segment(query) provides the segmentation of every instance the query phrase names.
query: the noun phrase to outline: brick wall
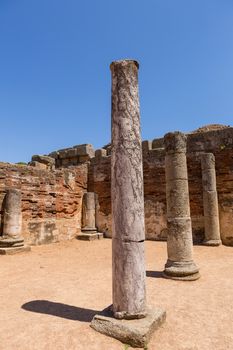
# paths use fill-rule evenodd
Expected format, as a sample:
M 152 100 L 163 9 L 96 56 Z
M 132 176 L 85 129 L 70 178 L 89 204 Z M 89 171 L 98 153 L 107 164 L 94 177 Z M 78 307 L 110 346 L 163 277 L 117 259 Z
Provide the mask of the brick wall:
M 22 166 L 3 163 L 0 163 L 0 219 L 2 223 L 2 203 L 7 188 L 17 188 L 22 190 L 22 197 L 23 235 L 27 243 L 32 244 L 41 244 L 70 239 L 80 232 L 82 197 L 87 188 L 87 164 L 81 165 L 67 169 L 52 170 L 40 169 L 30 166 Z
M 193 231 L 193 237 L 195 242 L 200 242 L 204 236 L 204 229 L 201 174 L 200 155 L 203 152 L 213 152 L 216 158 L 216 169 L 221 235 L 224 244 L 229 245 L 233 245 L 233 128 L 228 128 L 199 133 L 187 134 L 187 155 L 190 197 L 191 214 Z M 144 141 L 142 146 L 143 152 L 145 211 L 146 238 L 154 240 L 166 239 L 166 209 L 165 186 L 165 171 L 164 167 L 165 153 L 163 147 L 163 139 L 156 139 L 152 141 Z M 111 198 L 110 187 L 111 189 L 110 168 L 111 156 L 108 148 L 108 156 L 92 158 L 89 171 L 88 189 L 98 194 L 100 207 L 98 221 L 99 229 L 104 232 L 107 236 L 111 237 Z

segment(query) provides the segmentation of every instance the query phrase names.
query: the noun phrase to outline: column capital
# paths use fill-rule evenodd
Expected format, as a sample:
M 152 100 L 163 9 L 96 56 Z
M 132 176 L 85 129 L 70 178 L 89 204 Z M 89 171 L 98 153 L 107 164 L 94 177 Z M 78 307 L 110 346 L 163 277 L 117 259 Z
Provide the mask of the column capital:
M 186 153 L 186 142 L 187 138 L 185 134 L 181 132 L 177 131 L 173 132 L 170 132 L 166 134 L 165 133 L 164 140 L 165 150 L 167 154 L 178 153 Z
M 202 154 L 201 155 L 201 164 L 202 170 L 215 169 L 215 157 L 213 153 L 204 153 Z
M 139 69 L 139 65 L 138 61 L 129 59 L 123 59 L 125 60 L 120 60 L 114 61 L 110 64 L 110 68 L 112 72 L 115 68 L 122 68 L 122 69 L 131 65 L 135 66 L 138 70 Z

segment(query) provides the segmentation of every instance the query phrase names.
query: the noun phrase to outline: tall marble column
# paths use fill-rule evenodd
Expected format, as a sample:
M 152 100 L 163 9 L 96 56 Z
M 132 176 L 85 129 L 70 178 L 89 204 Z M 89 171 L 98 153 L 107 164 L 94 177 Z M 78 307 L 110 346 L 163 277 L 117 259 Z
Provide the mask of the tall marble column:
M 144 243 L 145 238 L 143 181 L 142 160 L 138 87 L 138 62 L 131 60 L 114 61 L 110 66 L 112 74 L 112 129 L 111 182 L 112 218 L 112 294 L 113 304 L 103 312 L 103 315 L 96 315 L 92 321 L 91 326 L 96 330 L 102 333 L 115 338 L 134 347 L 146 347 L 153 333 L 165 320 L 166 314 L 163 310 L 147 308 L 146 303 L 145 274 Z
M 168 259 L 164 271 L 165 277 L 182 280 L 194 280 L 199 278 L 198 268 L 193 260 L 193 252 L 192 231 L 190 213 L 189 196 L 186 151 L 186 136 L 180 132 L 175 132 L 173 133 L 169 133 L 164 136 L 165 148 L 166 153 L 165 160 L 166 186 L 167 216 L 168 235 L 167 242 Z
M 4 204 L 3 227 L 3 234 L 0 238 L 0 254 L 13 254 L 20 251 L 30 250 L 30 247 L 24 245 L 24 239 L 22 236 L 22 221 L 21 198 L 21 191 L 16 189 L 8 189 L 4 200 Z
M 112 144 L 111 177 L 112 219 L 113 278 L 113 309 L 115 318 L 140 318 L 146 316 L 145 264 L 144 257 L 144 244 L 145 236 L 143 182 L 142 157 L 140 127 L 139 99 L 138 90 L 138 64 L 136 61 L 124 60 L 111 63 L 112 81 Z
M 203 190 L 203 195 L 204 217 L 205 235 L 205 239 L 203 243 L 204 245 L 213 246 L 217 246 L 221 244 L 218 207 L 218 200 L 216 184 L 215 161 L 215 156 L 211 153 L 205 153 L 201 155 L 202 180 Z

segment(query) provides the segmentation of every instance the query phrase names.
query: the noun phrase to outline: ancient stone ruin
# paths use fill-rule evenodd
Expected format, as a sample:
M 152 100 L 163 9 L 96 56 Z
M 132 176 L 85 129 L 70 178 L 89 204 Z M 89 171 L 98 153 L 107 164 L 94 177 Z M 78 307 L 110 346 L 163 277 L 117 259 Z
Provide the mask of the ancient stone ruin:
M 211 153 L 203 153 L 201 157 L 202 176 L 203 192 L 204 221 L 204 225 L 205 239 L 203 244 L 211 246 L 216 246 L 221 244 L 220 230 L 219 221 L 218 200 L 216 184 L 215 159 L 214 155 Z
M 20 190 L 14 189 L 9 189 L 6 191 L 6 195 L 4 199 L 3 224 L 3 232 L 0 238 L 0 254 L 5 255 L 3 254 L 8 254 L 25 251 L 29 251 L 30 247 L 24 245 L 24 238 L 22 234 L 22 221 L 21 198 L 21 194 Z
M 130 60 L 115 61 L 110 65 L 112 74 L 112 136 L 111 149 L 112 153 L 111 166 L 111 189 L 112 211 L 112 296 L 113 302 L 103 315 L 96 315 L 91 324 L 94 329 L 104 334 L 136 347 L 146 347 L 154 330 L 164 322 L 166 314 L 161 310 L 148 308 L 146 302 L 146 289 L 145 280 L 146 276 L 144 250 L 145 233 L 144 216 L 143 181 L 139 102 L 138 87 L 138 62 Z
M 112 237 L 111 221 L 111 149 L 109 145 L 95 151 L 92 146 L 87 144 L 75 146 L 71 148 L 50 153 L 49 156 L 32 156 L 34 160 L 27 165 L 0 163 L 0 236 L 4 234 L 3 226 L 4 212 L 4 199 L 8 189 L 19 189 L 22 197 L 22 234 L 26 245 L 37 245 L 72 239 L 82 232 L 82 206 L 84 193 L 93 192 L 98 196 L 96 229 L 107 237 Z M 233 246 L 233 185 L 233 170 L 232 166 L 233 152 L 233 127 L 209 128 L 187 134 L 187 159 L 190 209 L 193 239 L 194 243 L 200 243 L 208 240 L 208 231 L 206 218 L 214 217 L 219 220 L 219 230 L 222 243 L 228 246 Z M 167 240 L 167 224 L 164 138 L 160 138 L 149 141 L 142 141 L 144 189 L 145 223 L 145 237 L 149 240 Z M 204 205 L 203 196 L 205 192 L 213 192 L 217 190 L 218 216 L 216 212 L 216 206 L 212 214 L 204 213 Z M 205 171 L 201 164 L 201 160 L 205 153 L 212 153 L 215 158 L 215 163 L 210 170 Z M 216 185 L 215 189 L 208 190 L 206 186 L 212 182 L 211 177 L 205 186 L 204 172 L 213 176 L 214 172 L 213 167 L 215 168 Z M 208 195 L 214 197 L 216 202 L 216 195 Z
M 30 246 L 66 240 L 77 239 L 90 241 L 105 237 L 112 238 L 112 304 L 101 313 L 94 316 L 90 326 L 96 330 L 135 347 L 146 347 L 153 332 L 165 321 L 166 312 L 148 305 L 146 299 L 145 240 L 167 240 L 167 260 L 163 274 L 167 278 L 179 280 L 193 281 L 200 277 L 199 270 L 193 259 L 193 243 L 214 246 L 224 245 L 233 246 L 233 165 L 233 127 L 209 126 L 188 134 L 176 131 L 168 133 L 163 138 L 141 142 L 138 85 L 138 62 L 131 60 L 124 60 L 111 63 L 112 81 L 112 138 L 111 143 L 96 151 L 91 144 L 79 145 L 53 152 L 47 155 L 33 155 L 29 165 L 0 163 L 0 254 L 14 254 L 31 250 Z
M 192 230 L 190 214 L 188 180 L 186 156 L 186 136 L 178 131 L 174 133 L 169 133 L 165 135 L 165 149 L 166 153 L 165 160 L 166 186 L 167 218 L 167 227 L 168 231 L 167 242 L 168 259 L 165 268 L 164 273 L 166 277 L 181 280 L 194 280 L 199 278 L 198 269 L 192 258 L 192 249 L 193 245 L 192 238 Z

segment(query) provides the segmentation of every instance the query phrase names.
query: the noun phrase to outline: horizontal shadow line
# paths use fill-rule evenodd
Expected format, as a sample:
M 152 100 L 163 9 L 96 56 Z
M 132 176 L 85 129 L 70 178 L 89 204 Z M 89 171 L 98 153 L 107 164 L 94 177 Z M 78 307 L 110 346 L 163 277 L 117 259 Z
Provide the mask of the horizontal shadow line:
M 164 278 L 163 271 L 148 271 L 150 270 L 146 271 L 146 275 L 147 277 L 156 278 Z
M 91 322 L 91 321 L 96 314 L 100 314 L 101 312 L 96 310 L 88 309 L 69 305 L 61 303 L 52 302 L 47 300 L 33 300 L 22 305 L 21 308 L 27 311 L 44 314 L 50 315 L 67 319 L 72 320 L 74 320 L 84 322 Z

